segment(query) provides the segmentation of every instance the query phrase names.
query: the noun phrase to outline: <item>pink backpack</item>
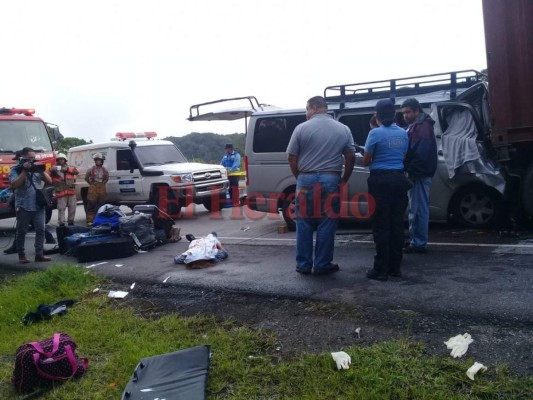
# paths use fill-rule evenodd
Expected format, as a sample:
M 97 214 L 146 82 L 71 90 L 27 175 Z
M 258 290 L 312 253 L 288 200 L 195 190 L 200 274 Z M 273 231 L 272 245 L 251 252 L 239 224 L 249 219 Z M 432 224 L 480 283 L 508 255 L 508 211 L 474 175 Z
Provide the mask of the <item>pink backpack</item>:
M 16 389 L 20 393 L 27 393 L 32 391 L 43 384 L 49 384 L 55 381 L 65 381 L 75 377 L 79 377 L 85 373 L 88 367 L 88 359 L 78 357 L 76 353 L 77 345 L 69 335 L 64 333 L 55 333 L 53 337 L 39 342 L 33 342 L 25 344 L 19 347 L 16 352 L 15 366 L 12 381 Z

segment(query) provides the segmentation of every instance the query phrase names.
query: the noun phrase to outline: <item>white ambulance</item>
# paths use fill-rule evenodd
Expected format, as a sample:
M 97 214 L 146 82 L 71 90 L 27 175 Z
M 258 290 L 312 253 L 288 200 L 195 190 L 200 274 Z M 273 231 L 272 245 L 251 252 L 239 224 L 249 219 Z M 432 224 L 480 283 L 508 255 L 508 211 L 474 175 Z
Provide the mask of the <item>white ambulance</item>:
M 87 170 L 94 165 L 93 157 L 94 153 L 101 153 L 105 158 L 104 165 L 109 172 L 109 180 L 106 186 L 108 203 L 133 207 L 140 204 L 154 204 L 175 217 L 179 216 L 181 208 L 191 203 L 202 204 L 210 211 L 219 209 L 220 200 L 225 198 L 229 184 L 225 168 L 219 165 L 188 162 L 180 150 L 171 141 L 157 140 L 155 131 L 142 133 L 116 133 L 116 139 L 103 143 L 83 145 L 71 148 L 68 153 L 68 164 L 78 168 L 80 172 L 76 180 L 76 190 L 77 198 L 87 204 L 88 185 L 84 178 Z

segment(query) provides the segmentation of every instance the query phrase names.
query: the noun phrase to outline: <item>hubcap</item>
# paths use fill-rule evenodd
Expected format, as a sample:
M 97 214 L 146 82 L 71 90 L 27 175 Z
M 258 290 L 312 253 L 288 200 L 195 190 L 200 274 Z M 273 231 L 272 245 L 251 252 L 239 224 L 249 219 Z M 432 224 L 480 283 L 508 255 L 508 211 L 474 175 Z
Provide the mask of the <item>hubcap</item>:
M 489 195 L 481 195 L 478 193 L 473 192 L 463 197 L 459 205 L 460 212 L 463 219 L 469 223 L 476 225 L 481 225 L 487 223 L 493 218 L 495 213 L 494 204 Z

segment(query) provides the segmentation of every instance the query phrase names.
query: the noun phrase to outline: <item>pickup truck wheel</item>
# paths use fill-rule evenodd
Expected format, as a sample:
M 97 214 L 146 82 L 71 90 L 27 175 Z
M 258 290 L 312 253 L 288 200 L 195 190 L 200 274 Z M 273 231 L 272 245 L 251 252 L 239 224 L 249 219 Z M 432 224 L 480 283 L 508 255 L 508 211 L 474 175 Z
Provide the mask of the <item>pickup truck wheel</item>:
M 166 204 L 166 208 L 162 203 L 159 194 L 159 186 L 154 188 L 151 197 L 151 203 L 155 205 L 160 209 L 172 216 L 181 216 L 181 207 L 177 204 L 173 202 L 171 204 L 170 202 Z M 173 195 L 172 191 L 169 191 L 168 198 L 174 200 L 175 196 Z
M 523 180 L 522 185 L 521 191 L 522 195 L 522 201 L 524 209 L 529 216 L 533 218 L 533 162 L 528 168 Z
M 503 209 L 501 197 L 497 192 L 486 187 L 478 186 L 470 186 L 459 190 L 454 196 L 451 203 L 451 207 L 452 221 L 457 225 L 469 228 L 484 228 L 492 226 L 498 222 L 501 218 Z
M 286 192 L 286 196 L 283 200 L 281 212 L 282 212 L 282 216 L 286 224 L 289 231 L 296 231 L 295 210 L 295 193 L 294 188 L 292 191 Z
M 226 201 L 226 197 L 224 196 L 225 197 L 220 197 L 219 201 L 217 205 L 215 205 L 210 197 L 206 199 L 202 200 L 202 203 L 205 208 L 210 212 L 216 212 L 220 211 L 223 207 L 224 202 Z

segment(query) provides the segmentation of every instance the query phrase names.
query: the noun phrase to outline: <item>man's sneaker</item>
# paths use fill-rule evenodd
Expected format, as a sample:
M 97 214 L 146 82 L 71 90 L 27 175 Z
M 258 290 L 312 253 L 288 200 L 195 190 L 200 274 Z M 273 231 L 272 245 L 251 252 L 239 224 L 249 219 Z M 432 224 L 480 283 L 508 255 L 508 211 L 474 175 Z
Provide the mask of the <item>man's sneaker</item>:
M 368 279 L 378 280 L 381 281 L 387 281 L 388 279 L 388 275 L 386 274 L 379 274 L 375 269 L 371 269 L 367 271 L 366 275 Z
M 23 255 L 19 254 L 19 263 L 22 264 L 26 264 L 31 262 L 26 258 L 26 256 L 22 254 Z
M 296 270 L 296 272 L 303 274 L 311 274 L 312 270 L 311 268 L 305 268 L 299 267 L 297 266 L 295 270 Z
M 17 253 L 17 250 L 16 243 L 15 243 L 10 246 L 10 247 L 3 251 L 4 254 L 13 254 Z
M 315 267 L 313 268 L 312 273 L 314 275 L 323 275 L 327 274 L 334 273 L 340 270 L 339 266 L 338 264 L 330 263 L 330 264 L 324 267 L 319 268 Z
M 407 254 L 423 254 L 427 253 L 427 251 L 426 247 L 416 247 L 411 245 L 405 248 L 404 249 L 404 253 Z

